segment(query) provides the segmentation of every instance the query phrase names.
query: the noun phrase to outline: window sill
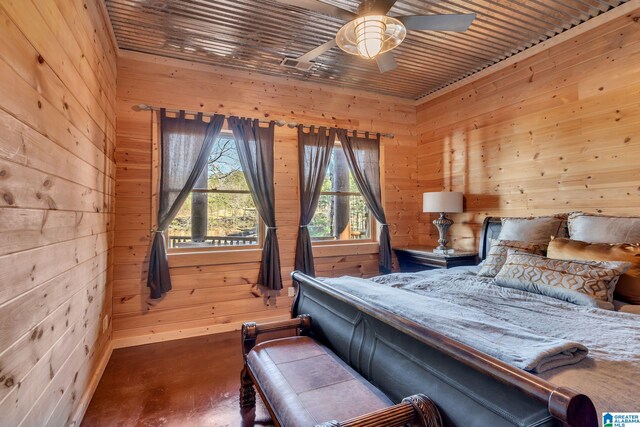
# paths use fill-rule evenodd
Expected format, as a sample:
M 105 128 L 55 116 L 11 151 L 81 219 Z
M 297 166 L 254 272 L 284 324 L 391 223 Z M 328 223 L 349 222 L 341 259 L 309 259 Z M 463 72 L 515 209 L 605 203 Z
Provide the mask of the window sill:
M 242 263 L 260 262 L 262 254 L 262 247 L 255 247 L 248 249 L 231 249 L 227 250 L 223 249 L 196 251 L 168 252 L 169 268 L 209 265 L 237 264 Z
M 328 244 L 312 245 L 314 257 L 318 258 L 334 256 L 355 255 L 375 254 L 379 253 L 379 243 L 374 241 L 363 243 L 353 243 L 349 242 Z

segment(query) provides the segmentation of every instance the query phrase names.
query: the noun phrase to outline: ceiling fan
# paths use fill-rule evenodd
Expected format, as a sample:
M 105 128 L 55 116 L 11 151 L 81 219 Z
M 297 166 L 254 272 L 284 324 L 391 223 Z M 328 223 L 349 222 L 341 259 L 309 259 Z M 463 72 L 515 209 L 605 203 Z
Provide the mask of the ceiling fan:
M 397 63 L 391 51 L 404 40 L 407 30 L 451 31 L 462 32 L 467 30 L 475 18 L 475 14 L 417 15 L 413 15 L 392 17 L 387 14 L 397 0 L 362 0 L 357 13 L 353 13 L 339 7 L 316 0 L 277 0 L 278 2 L 302 8 L 349 21 L 338 32 L 335 38 L 319 46 L 297 58 L 285 58 L 280 65 L 292 67 L 309 71 L 313 66 L 313 60 L 338 45 L 345 52 L 365 58 L 375 60 L 381 73 L 393 70 L 397 67 Z

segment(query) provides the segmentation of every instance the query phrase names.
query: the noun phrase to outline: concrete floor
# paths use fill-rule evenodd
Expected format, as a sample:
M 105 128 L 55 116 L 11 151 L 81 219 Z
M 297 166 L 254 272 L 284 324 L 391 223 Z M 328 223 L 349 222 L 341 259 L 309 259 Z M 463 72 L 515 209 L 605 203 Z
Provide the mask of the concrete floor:
M 269 415 L 258 395 L 256 408 L 249 411 L 240 409 L 238 401 L 239 378 L 242 363 L 240 332 L 232 332 L 115 350 L 89 406 L 81 427 L 143 426 L 147 427 L 166 426 L 201 426 L 232 427 L 273 426 Z

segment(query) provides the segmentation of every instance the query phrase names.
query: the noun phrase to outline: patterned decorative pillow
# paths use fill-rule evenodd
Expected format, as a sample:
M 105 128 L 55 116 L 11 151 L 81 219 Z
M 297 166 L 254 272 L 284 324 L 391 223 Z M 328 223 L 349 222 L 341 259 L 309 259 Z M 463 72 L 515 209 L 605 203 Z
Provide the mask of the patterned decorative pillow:
M 568 221 L 569 233 L 571 239 L 591 243 L 607 243 L 611 244 L 626 243 L 640 243 L 640 217 L 618 217 L 592 214 L 581 212 L 570 212 Z
M 568 293 L 580 293 L 600 301 L 608 303 L 612 309 L 613 294 L 618 278 L 629 269 L 631 263 L 614 261 L 575 261 L 551 259 L 538 255 L 518 252 L 517 250 L 511 250 L 500 272 L 495 278 L 499 284 L 508 283 L 525 286 L 528 291 L 535 292 L 558 298 L 558 290 Z
M 549 216 L 513 218 L 502 218 L 502 225 L 498 239 L 548 244 L 552 236 L 564 237 L 567 236 L 567 214 L 559 214 L 557 215 Z
M 478 276 L 493 277 L 500 271 L 506 259 L 510 249 L 516 249 L 522 252 L 543 255 L 547 247 L 547 244 L 534 243 L 519 241 L 492 239 L 489 252 L 480 269 L 477 274 Z
M 640 304 L 640 244 L 621 243 L 617 244 L 595 243 L 588 243 L 581 241 L 562 238 L 556 238 L 551 241 L 547 253 L 548 258 L 564 260 L 618 261 L 622 261 L 631 263 L 631 268 L 624 274 L 620 278 L 616 286 L 614 298 L 633 304 Z

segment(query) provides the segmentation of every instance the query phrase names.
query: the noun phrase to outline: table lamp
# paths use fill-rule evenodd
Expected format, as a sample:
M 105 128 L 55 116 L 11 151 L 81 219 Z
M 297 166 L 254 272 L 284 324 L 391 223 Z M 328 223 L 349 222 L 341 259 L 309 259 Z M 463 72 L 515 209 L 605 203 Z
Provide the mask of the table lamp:
M 428 192 L 423 194 L 423 212 L 427 213 L 431 213 L 435 212 L 440 213 L 440 217 L 432 222 L 439 231 L 439 246 L 434 249 L 434 253 L 450 254 L 455 250 L 447 248 L 447 234 L 448 230 L 454 221 L 447 217 L 447 213 L 459 213 L 463 212 L 463 192 Z

